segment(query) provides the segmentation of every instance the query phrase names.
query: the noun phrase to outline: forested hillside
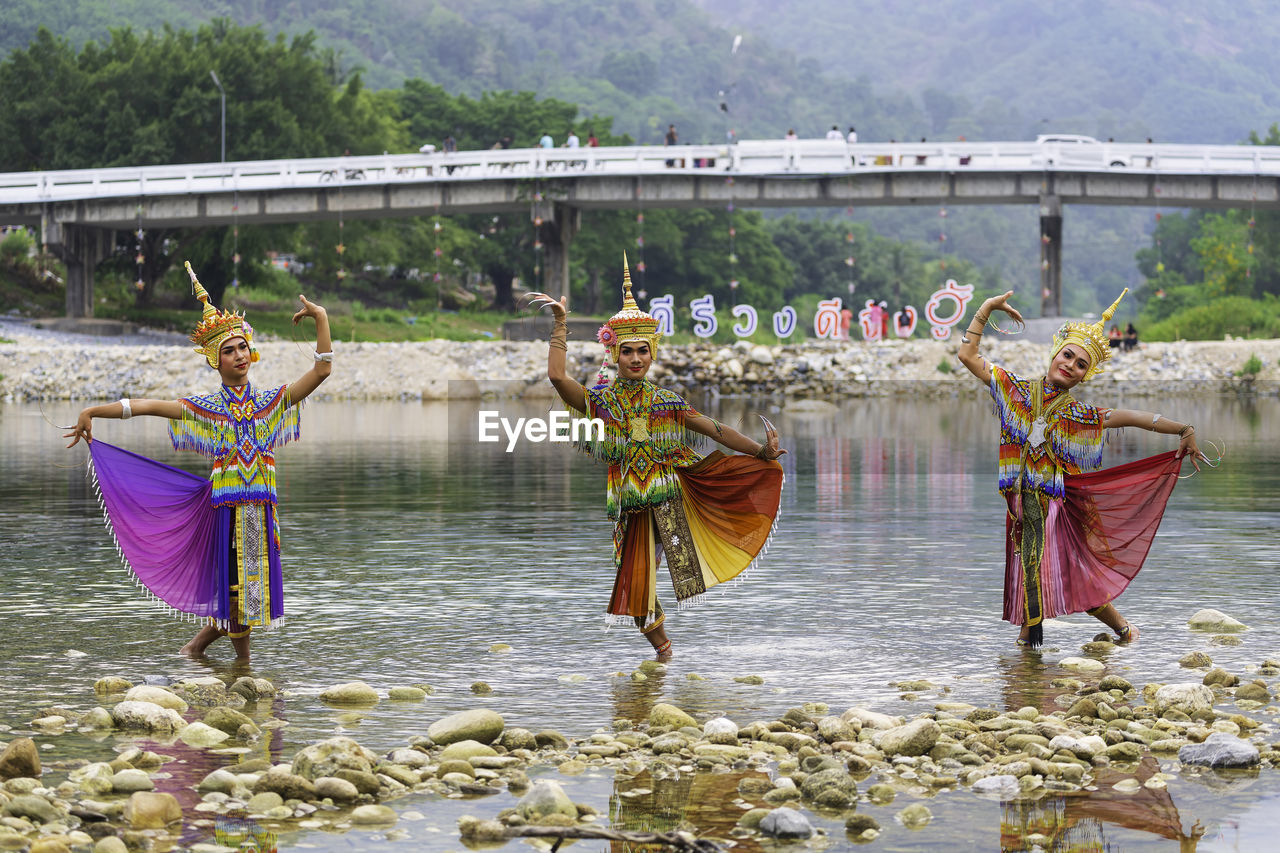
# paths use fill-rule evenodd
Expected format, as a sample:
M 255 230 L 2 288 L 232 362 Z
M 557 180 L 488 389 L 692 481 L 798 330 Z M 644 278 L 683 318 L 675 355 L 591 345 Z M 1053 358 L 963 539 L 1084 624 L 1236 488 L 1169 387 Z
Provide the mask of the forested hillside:
M 758 32 L 830 74 L 874 80 L 878 87 L 900 89 L 922 99 L 934 134 L 945 135 L 995 130 L 994 116 L 1015 114 L 1022 120 L 1009 122 L 1025 136 L 1035 128 L 1139 140 L 1149 135 L 1165 141 L 1237 143 L 1270 125 L 1280 111 L 1280 64 L 1274 59 L 1280 28 L 1275 6 L 1265 0 L 1086 0 L 1064 3 L 1053 0 L 933 0 L 906 4 L 892 0 L 692 0 L 728 29 Z
M 659 143 L 666 124 L 677 124 L 682 142 L 781 135 L 790 127 L 807 137 L 856 123 L 862 140 L 951 137 L 1025 139 L 1049 129 L 1134 139 L 1237 142 L 1255 131 L 1265 137 L 1278 101 L 1280 70 L 1259 49 L 1279 27 L 1259 4 L 1110 2 L 1062 5 L 1004 0 L 978 7 L 942 0 L 905 7 L 880 0 L 807 0 L 778 4 L 757 0 L 530 0 L 521 4 L 484 0 L 70 0 L 11 0 L 1 7 L 0 170 L 139 164 L 215 159 L 217 94 L 207 71 L 217 67 L 227 88 L 230 159 L 409 149 L 452 133 L 463 147 L 485 146 L 507 134 L 519 145 L 593 125 L 606 142 Z M 859 296 L 910 297 L 953 273 L 986 287 L 1013 286 L 1032 311 L 1039 301 L 1038 232 L 1033 210 L 965 207 L 948 211 L 908 209 L 801 212 L 791 223 L 747 213 L 660 214 L 589 216 L 574 251 L 577 283 L 590 303 L 619 246 L 648 238 L 651 272 L 677 289 L 702 288 L 726 299 L 729 278 L 761 304 L 857 283 Z M 1125 284 L 1140 289 L 1125 313 L 1159 293 L 1178 297 L 1147 308 L 1149 318 L 1192 307 L 1211 277 L 1219 293 L 1261 297 L 1280 290 L 1272 217 L 1235 214 L 1187 219 L 1183 244 L 1191 262 L 1167 270 L 1150 236 L 1158 218 L 1149 210 L 1073 208 L 1067 212 L 1064 263 L 1068 313 L 1095 310 Z M 359 259 L 371 279 L 377 270 L 439 267 L 425 256 L 447 259 L 443 279 L 497 282 L 499 304 L 512 277 L 537 278 L 536 240 L 514 220 L 494 226 L 461 218 L 448 222 L 350 225 L 344 240 L 358 257 L 337 258 L 322 250 L 340 237 L 313 226 L 288 233 L 246 229 L 238 244 L 222 231 L 186 235 L 215 266 L 234 254 L 292 247 L 326 273 Z M 434 303 L 410 283 L 363 282 L 359 271 L 341 287 L 374 301 L 398 292 L 404 305 Z M 729 271 L 730 227 L 739 231 L 739 267 Z M 795 251 L 801 236 L 825 247 L 821 253 Z M 1139 249 L 1156 252 L 1155 263 L 1134 264 Z M 140 270 L 148 296 L 156 271 Z

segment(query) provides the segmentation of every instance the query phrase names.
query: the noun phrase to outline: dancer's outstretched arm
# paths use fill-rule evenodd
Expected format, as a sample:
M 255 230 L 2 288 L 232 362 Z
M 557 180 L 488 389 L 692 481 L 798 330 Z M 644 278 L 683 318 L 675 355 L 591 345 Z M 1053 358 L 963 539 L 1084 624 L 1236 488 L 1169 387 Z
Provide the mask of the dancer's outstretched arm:
M 123 398 L 116 402 L 87 407 L 80 412 L 76 424 L 71 431 L 63 436 L 73 439 L 68 448 L 75 446 L 82 438 L 88 443 L 92 443 L 92 418 L 128 419 L 134 415 L 144 415 L 162 417 L 177 420 L 183 415 L 180 401 Z
M 1195 427 L 1188 423 L 1181 423 L 1158 414 L 1139 410 L 1115 409 L 1107 411 L 1104 421 L 1105 428 L 1115 428 L 1132 426 L 1162 434 L 1178 435 L 1179 439 L 1178 457 L 1190 456 L 1193 466 L 1199 471 L 1198 461 L 1205 458 L 1199 449 L 1195 439 Z
M 685 425 L 688 429 L 706 436 L 733 450 L 767 460 L 773 460 L 788 452 L 780 447 L 777 430 L 766 419 L 766 441 L 762 444 L 730 427 L 704 415 L 699 414 L 685 419 Z
M 567 295 L 557 300 L 545 294 L 534 292 L 527 295 L 532 307 L 546 307 L 553 315 L 554 323 L 549 345 L 548 360 L 548 378 L 563 401 L 571 408 L 586 413 L 586 401 L 585 390 L 582 385 L 568 376 L 566 368 L 567 354 Z
M 991 380 L 990 370 L 985 359 L 979 355 L 978 347 L 987 322 L 993 310 L 1002 310 L 1019 323 L 1023 322 L 1021 314 L 1007 303 L 1014 291 L 1008 291 L 1002 295 L 988 299 L 980 305 L 961 339 L 961 343 L 958 353 L 958 358 L 975 377 L 985 385 L 989 385 Z
M 331 374 L 333 353 L 329 326 L 326 309 L 307 300 L 302 294 L 299 298 L 303 306 L 292 318 L 294 325 L 299 324 L 303 317 L 314 317 L 316 325 L 316 335 L 315 362 L 311 369 L 300 378 L 289 386 L 289 400 L 295 406 L 312 393 Z

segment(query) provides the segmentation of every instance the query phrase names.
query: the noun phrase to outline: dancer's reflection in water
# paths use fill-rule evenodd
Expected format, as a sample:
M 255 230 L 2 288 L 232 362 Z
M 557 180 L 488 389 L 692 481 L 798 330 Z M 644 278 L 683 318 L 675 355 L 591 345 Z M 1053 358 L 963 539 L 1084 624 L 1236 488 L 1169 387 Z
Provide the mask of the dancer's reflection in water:
M 1159 762 L 1147 752 L 1139 763 L 1119 769 L 1107 765 L 1090 768 L 1092 790 L 1050 792 L 1040 789 L 1018 800 L 1001 802 L 1001 852 L 1042 850 L 1048 853 L 1083 853 L 1093 851 L 1110 853 L 1124 849 L 1118 840 L 1106 837 L 1110 828 L 1121 828 L 1150 833 L 1179 842 L 1181 852 L 1195 851 L 1204 830 L 1198 819 L 1186 830 L 1169 790 L 1158 780 L 1154 789 L 1146 784 L 1160 773 Z M 1027 650 L 1001 658 L 1005 711 L 1012 712 L 1031 706 L 1044 715 L 1059 709 L 1056 698 L 1069 692 L 1066 686 L 1053 686 L 1056 680 L 1069 678 L 1071 673 L 1051 664 L 1045 664 L 1041 655 Z M 1141 785 L 1135 792 L 1116 791 L 1116 784 L 1132 778 Z
M 696 759 L 687 759 L 675 753 L 669 753 L 644 770 L 637 762 L 636 775 L 620 772 L 615 775 L 609 810 L 610 827 L 639 832 L 691 831 L 700 837 L 729 840 L 743 810 L 733 803 L 741 798 L 752 806 L 762 805 L 757 795 L 740 794 L 739 785 L 745 777 L 768 778 L 764 772 L 748 768 L 745 761 L 717 765 L 712 769 L 700 769 Z M 618 678 L 612 690 L 615 718 L 638 722 L 647 719 L 655 704 L 662 701 L 666 672 L 661 669 L 650 673 L 644 682 Z M 736 839 L 735 851 L 751 851 L 758 849 L 748 839 Z M 624 842 L 611 842 L 611 850 L 620 853 L 639 848 Z

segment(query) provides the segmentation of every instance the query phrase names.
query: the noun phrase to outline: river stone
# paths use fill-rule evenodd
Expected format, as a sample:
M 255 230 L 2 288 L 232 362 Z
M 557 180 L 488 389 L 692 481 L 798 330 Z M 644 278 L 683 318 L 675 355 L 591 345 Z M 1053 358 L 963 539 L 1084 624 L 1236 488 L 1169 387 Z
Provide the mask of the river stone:
M 937 742 L 942 730 L 934 720 L 925 718 L 881 732 L 872 738 L 872 744 L 889 756 L 895 755 L 918 756 L 929 752 Z
M 95 681 L 94 686 L 94 692 L 101 695 L 126 692 L 134 686 L 132 682 L 122 677 L 116 676 L 106 676 Z
M 441 779 L 450 774 L 462 774 L 466 776 L 471 780 L 475 778 L 475 771 L 472 765 L 467 761 L 463 759 L 447 759 L 440 761 L 436 769 L 436 776 Z
M 122 839 L 114 835 L 108 835 L 98 839 L 93 848 L 93 853 L 128 853 L 128 847 Z
M 426 691 L 420 688 L 411 686 L 400 686 L 391 688 L 388 694 L 388 698 L 392 700 L 403 701 L 422 701 L 427 695 Z
M 272 683 L 267 679 L 244 676 L 235 680 L 229 689 L 231 693 L 236 694 L 251 702 L 255 702 L 261 699 L 275 696 L 277 691 Z
M 97 706 L 90 710 L 81 718 L 80 722 L 81 728 L 95 731 L 109 730 L 115 726 L 110 711 L 100 706 Z
M 841 768 L 820 770 L 808 776 L 800 785 L 802 796 L 829 808 L 844 808 L 854 803 L 857 797 L 857 782 Z
M 211 708 L 204 716 L 203 723 L 208 726 L 230 735 L 236 735 L 240 727 L 247 724 L 256 727 L 251 719 L 246 715 L 236 710 L 223 706 Z
M 387 756 L 387 761 L 393 764 L 403 765 L 413 769 L 421 768 L 432 762 L 429 755 L 413 748 L 402 747 L 392 750 Z
M 579 810 L 558 783 L 548 779 L 539 779 L 530 787 L 528 791 L 516 804 L 517 813 L 528 822 L 537 823 L 551 815 L 562 815 L 576 821 Z
M 136 769 L 125 769 L 115 773 L 111 779 L 113 793 L 128 794 L 140 791 L 154 791 L 154 783 L 148 774 L 144 771 Z
M 184 727 L 179 734 L 179 739 L 190 746 L 198 748 L 215 746 L 221 744 L 230 737 L 227 732 L 217 729 L 202 722 L 193 722 Z
M 736 682 L 751 685 L 760 685 L 764 684 L 764 680 L 760 675 L 750 674 L 752 675 L 736 676 L 732 679 Z
M 996 795 L 1002 798 L 1011 798 L 1018 795 L 1020 788 L 1017 776 L 1006 774 L 983 777 L 977 780 L 972 784 L 971 789 L 977 794 Z
M 1234 675 L 1221 668 L 1215 667 L 1205 674 L 1202 683 L 1207 686 L 1234 687 L 1238 682 L 1238 678 Z
M 1129 763 L 1140 761 L 1144 750 L 1139 744 L 1127 741 L 1109 746 L 1104 753 L 1112 762 Z
M 237 775 L 226 769 L 217 769 L 206 775 L 202 781 L 196 786 L 196 790 L 201 793 L 218 792 L 231 795 L 241 783 Z
M 363 826 L 372 825 L 380 826 L 394 824 L 398 819 L 396 812 L 388 806 L 368 804 L 357 807 L 350 814 L 351 824 Z
M 1243 767 L 1257 764 L 1260 759 L 1259 750 L 1248 742 L 1230 734 L 1215 731 L 1202 743 L 1183 746 L 1178 752 L 1178 758 L 1185 764 L 1192 764 L 1213 767 Z
M 427 735 L 434 743 L 443 746 L 466 740 L 472 740 L 484 744 L 490 744 L 499 738 L 505 725 L 502 717 L 496 712 L 486 709 L 474 709 L 453 714 L 436 721 L 428 729 Z
M 366 706 L 378 704 L 380 698 L 375 690 L 365 682 L 359 681 L 354 681 L 329 687 L 320 694 L 320 699 L 328 704 L 348 706 Z
M 274 791 L 264 791 L 253 795 L 247 800 L 245 807 L 250 814 L 263 814 L 270 810 L 283 805 L 284 801 L 283 797 L 278 793 Z
M 1059 663 L 1064 668 L 1084 672 L 1102 672 L 1105 668 L 1105 663 L 1094 659 L 1079 657 L 1065 657 Z
M 724 717 L 719 717 L 707 721 L 702 728 L 703 734 L 710 743 L 733 746 L 737 745 L 739 728 L 732 720 Z
M 497 742 L 501 746 L 509 752 L 517 749 L 536 750 L 539 745 L 534 733 L 527 729 L 521 728 L 506 728 Z
M 31 738 L 19 737 L 10 742 L 0 755 L 0 781 L 16 778 L 38 778 L 42 771 L 38 750 Z
M 1118 675 L 1110 674 L 1101 679 L 1098 686 L 1100 690 L 1107 691 L 1117 689 L 1123 692 L 1127 692 L 1134 687 L 1129 681 Z
M 1235 692 L 1235 698 L 1238 700 L 1244 700 L 1255 701 L 1265 703 L 1271 701 L 1271 695 L 1265 683 L 1261 681 L 1257 680 L 1240 685 Z
M 144 684 L 129 689 L 124 696 L 125 701 L 149 702 L 180 713 L 185 713 L 189 707 L 186 701 L 169 690 L 159 686 Z
M 350 737 L 338 736 L 321 741 L 304 748 L 296 754 L 292 763 L 292 772 L 310 781 L 325 776 L 334 776 L 338 769 L 348 768 L 370 773 L 379 761 L 377 755 L 363 747 Z
M 1212 659 L 1208 654 L 1202 651 L 1194 651 L 1186 654 L 1179 659 L 1179 665 L 1184 668 L 1202 668 L 1212 666 Z
M 879 822 L 869 815 L 861 814 L 855 814 L 846 819 L 845 826 L 846 833 L 852 836 L 861 836 L 869 831 L 879 832 L 881 828 Z
M 1243 623 L 1224 613 L 1215 609 L 1203 609 L 1196 612 L 1188 621 L 1188 626 L 1193 629 L 1217 633 L 1225 633 L 1238 632 L 1247 630 L 1247 626 Z
M 225 684 L 222 680 L 212 676 L 205 676 L 181 681 L 175 685 L 175 690 L 183 696 L 190 704 L 209 707 L 225 704 L 228 698 L 228 692 Z
M 55 806 L 43 797 L 33 794 L 21 794 L 14 797 L 4 804 L 1 810 L 6 814 L 15 817 L 23 817 L 42 824 L 46 824 L 61 820 L 62 814 Z
M 1048 745 L 1048 749 L 1055 753 L 1062 750 L 1066 750 L 1079 758 L 1087 760 L 1091 759 L 1098 750 L 1096 744 L 1088 743 L 1083 739 L 1070 735 L 1057 735 L 1051 739 Z
M 131 795 L 125 806 L 124 819 L 135 829 L 162 829 L 170 824 L 182 821 L 182 811 L 180 803 L 172 794 L 152 792 L 136 792 Z
M 361 793 L 352 782 L 336 777 L 321 777 L 315 780 L 315 785 L 317 797 L 330 799 L 336 803 L 348 803 L 357 800 Z
M 359 794 L 376 795 L 381 787 L 375 773 L 359 771 L 348 768 L 336 770 L 335 777 L 351 783 Z
M 180 732 L 187 724 L 177 711 L 149 701 L 124 700 L 111 709 L 113 721 L 119 729 L 138 729 L 158 733 Z M 178 697 L 172 697 L 181 702 Z
M 819 719 L 817 723 L 818 731 L 823 740 L 830 744 L 842 741 L 856 741 L 861 727 L 860 722 L 855 719 L 848 721 L 837 715 L 829 715 Z
M 698 727 L 695 719 L 680 709 L 672 705 L 664 703 L 656 703 L 651 710 L 648 719 L 649 726 L 665 726 L 675 730 L 687 726 Z
M 813 834 L 813 828 L 807 817 L 802 813 L 794 809 L 783 806 L 773 810 L 760 821 L 759 830 L 766 835 L 779 838 L 810 838 Z
M 473 758 L 484 756 L 494 756 L 498 755 L 497 751 L 492 747 L 474 740 L 462 740 L 451 743 L 443 749 L 440 755 L 440 760 L 457 760 L 468 761 Z
M 920 829 L 928 825 L 932 818 L 932 812 L 922 804 L 917 803 L 908 806 L 898 812 L 896 816 L 903 826 L 913 830 Z
M 901 726 L 905 721 L 903 717 L 896 717 L 855 707 L 846 711 L 841 717 L 846 721 L 858 720 L 863 729 L 868 728 L 882 730 L 886 730 Z
M 315 788 L 310 779 L 289 772 L 285 769 L 274 767 L 259 777 L 252 787 L 253 793 L 272 792 L 277 793 L 285 800 L 294 799 L 308 801 L 315 798 Z
M 68 839 L 56 836 L 47 836 L 35 840 L 28 849 L 28 853 L 73 853 Z
M 1189 715 L 1211 710 L 1214 700 L 1213 691 L 1202 684 L 1186 683 L 1164 685 L 1155 691 L 1154 704 L 1157 713 L 1161 714 L 1170 709 L 1177 710 Z
M 771 810 L 766 808 L 752 808 L 745 812 L 738 820 L 738 825 L 746 829 L 751 830 L 758 829 L 759 825 L 765 816 L 769 814 Z

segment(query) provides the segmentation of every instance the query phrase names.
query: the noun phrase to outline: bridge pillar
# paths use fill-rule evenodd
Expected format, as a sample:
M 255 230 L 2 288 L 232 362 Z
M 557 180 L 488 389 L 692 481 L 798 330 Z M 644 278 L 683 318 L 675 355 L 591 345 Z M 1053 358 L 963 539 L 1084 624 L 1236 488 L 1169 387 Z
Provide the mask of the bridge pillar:
M 1045 195 L 1040 198 L 1039 208 L 1040 214 L 1042 304 L 1041 317 L 1056 317 L 1061 315 L 1061 260 L 1063 221 L 1060 197 L 1056 195 Z
M 94 311 L 94 274 L 96 266 L 110 254 L 114 245 L 114 231 L 66 224 L 53 220 L 46 220 L 43 224 L 43 241 L 64 263 L 67 269 L 65 306 L 67 318 L 92 318 Z
M 581 210 L 562 203 L 546 201 L 535 204 L 533 216 L 540 221 L 537 231 L 544 248 L 544 291 L 556 297 L 569 293 L 570 284 L 569 269 L 569 249 L 573 238 L 579 229 L 581 220 Z

